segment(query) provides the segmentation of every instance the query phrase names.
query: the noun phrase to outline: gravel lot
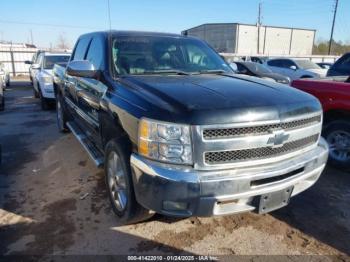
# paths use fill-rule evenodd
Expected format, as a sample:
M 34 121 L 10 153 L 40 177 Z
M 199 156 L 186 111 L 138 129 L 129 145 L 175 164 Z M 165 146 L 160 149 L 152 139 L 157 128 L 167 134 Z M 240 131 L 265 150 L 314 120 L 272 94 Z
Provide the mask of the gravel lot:
M 34 255 L 67 254 L 198 254 L 204 255 L 237 254 L 249 255 L 274 254 L 306 254 L 337 255 L 333 258 L 348 260 L 350 252 L 350 174 L 329 167 L 315 186 L 302 194 L 293 198 L 289 206 L 267 215 L 259 215 L 252 213 L 223 217 L 176 219 L 156 215 L 151 221 L 129 226 L 119 226 L 109 205 L 104 184 L 103 171 L 96 168 L 83 149 L 72 134 L 63 135 L 57 132 L 54 110 L 41 111 L 38 99 L 34 99 L 30 83 L 16 80 L 6 92 L 6 110 L 0 113 L 0 144 L 2 144 L 2 164 L 0 168 L 0 254 L 29 254 Z

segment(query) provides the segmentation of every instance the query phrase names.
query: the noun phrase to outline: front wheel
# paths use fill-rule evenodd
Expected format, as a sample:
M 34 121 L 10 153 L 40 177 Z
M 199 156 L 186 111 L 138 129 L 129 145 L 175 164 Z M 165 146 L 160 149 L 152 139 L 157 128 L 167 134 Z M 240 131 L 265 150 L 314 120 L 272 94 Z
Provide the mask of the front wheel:
M 56 111 L 57 125 L 60 132 L 65 133 L 69 131 L 69 130 L 66 124 L 67 120 L 67 116 L 64 109 L 61 101 L 61 97 L 58 95 L 57 94 L 56 101 Z
M 106 183 L 112 208 L 118 219 L 121 224 L 130 224 L 140 222 L 148 219 L 153 215 L 150 211 L 144 208 L 136 201 L 133 187 L 131 171 L 129 160 L 130 158 L 130 150 L 128 150 L 126 143 L 120 140 L 113 140 L 107 143 L 105 154 L 105 175 Z
M 331 122 L 327 124 L 323 132 L 323 135 L 327 141 L 329 145 L 329 160 L 330 164 L 336 167 L 348 169 L 350 168 L 350 122 L 343 120 L 337 120 Z

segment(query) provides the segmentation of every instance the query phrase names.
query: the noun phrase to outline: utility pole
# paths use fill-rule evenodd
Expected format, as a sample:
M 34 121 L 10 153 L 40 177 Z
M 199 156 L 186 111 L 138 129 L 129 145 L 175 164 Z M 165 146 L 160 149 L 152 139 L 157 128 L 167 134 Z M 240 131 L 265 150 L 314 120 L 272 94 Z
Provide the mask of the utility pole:
M 331 34 L 330 38 L 329 45 L 328 55 L 332 54 L 331 53 L 332 44 L 333 40 L 333 36 L 335 24 L 336 17 L 338 6 L 338 0 L 335 0 L 335 4 L 334 13 L 332 25 Z
M 258 29 L 257 46 L 257 53 L 260 54 L 260 30 L 262 22 L 262 18 L 261 20 L 262 14 L 262 3 L 260 0 L 258 10 L 258 14 L 257 25 Z

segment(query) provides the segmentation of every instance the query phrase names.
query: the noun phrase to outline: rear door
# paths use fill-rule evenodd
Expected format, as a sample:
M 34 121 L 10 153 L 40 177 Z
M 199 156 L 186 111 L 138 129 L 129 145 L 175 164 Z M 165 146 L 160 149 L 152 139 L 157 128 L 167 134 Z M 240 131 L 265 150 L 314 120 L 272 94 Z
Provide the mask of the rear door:
M 282 74 L 286 73 L 284 71 L 283 64 L 283 60 L 279 59 L 273 59 L 275 60 L 271 60 L 267 61 L 267 64 L 268 66 L 272 71 L 276 73 Z
M 300 78 L 300 70 L 299 70 L 297 65 L 291 60 L 287 59 L 281 60 L 282 62 L 282 68 L 283 66 L 282 74 L 289 77 L 293 80 Z M 295 66 L 296 70 L 291 68 L 293 66 Z
M 76 92 L 79 110 L 81 111 L 84 118 L 84 129 L 91 140 L 93 140 L 97 146 L 101 146 L 102 144 L 100 139 L 99 130 L 100 123 L 99 122 L 100 100 L 105 93 L 107 88 L 100 79 L 86 78 L 78 78 L 77 81 L 77 85 Z M 95 69 L 101 72 L 105 71 L 106 67 L 105 55 L 106 51 L 106 42 L 102 35 L 95 35 L 92 39 L 85 59 L 92 63 Z

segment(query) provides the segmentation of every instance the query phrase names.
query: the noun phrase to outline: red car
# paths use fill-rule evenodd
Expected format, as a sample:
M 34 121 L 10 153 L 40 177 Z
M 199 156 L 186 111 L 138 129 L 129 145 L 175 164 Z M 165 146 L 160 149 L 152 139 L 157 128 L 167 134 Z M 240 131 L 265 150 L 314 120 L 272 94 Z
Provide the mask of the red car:
M 324 115 L 323 136 L 329 144 L 330 150 L 329 159 L 330 163 L 337 167 L 346 168 L 350 168 L 350 77 L 333 77 L 335 78 L 313 79 L 308 79 L 296 80 L 292 82 L 292 86 L 313 95 L 319 99 L 323 107 Z

